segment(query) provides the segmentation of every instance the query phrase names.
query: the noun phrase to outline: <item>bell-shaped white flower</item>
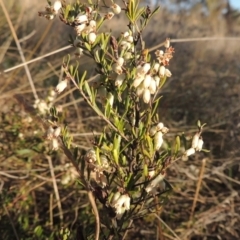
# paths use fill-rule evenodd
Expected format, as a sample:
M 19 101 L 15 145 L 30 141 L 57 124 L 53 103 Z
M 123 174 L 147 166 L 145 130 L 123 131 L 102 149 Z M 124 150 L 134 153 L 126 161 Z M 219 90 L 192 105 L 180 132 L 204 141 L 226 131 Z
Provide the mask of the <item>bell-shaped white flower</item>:
M 163 133 L 160 131 L 156 133 L 154 137 L 154 148 L 155 150 L 159 150 L 161 147 L 163 143 Z
M 62 6 L 61 1 L 57 0 L 59 1 L 55 1 L 53 5 L 53 8 L 55 12 L 58 12 Z
M 97 36 L 96 33 L 92 32 L 90 32 L 88 36 L 88 40 L 90 44 L 93 44 L 95 41 Z
M 126 76 L 126 74 L 124 73 L 119 75 L 118 75 L 115 81 L 115 86 L 120 87 L 122 84 Z
M 52 141 L 52 150 L 56 150 L 55 151 L 59 149 L 59 143 L 57 139 L 55 138 L 53 138 Z
M 113 11 L 115 14 L 119 14 L 121 11 L 121 7 L 118 5 L 117 4 L 113 4 L 111 7 Z
M 149 183 L 145 189 L 145 190 L 147 193 L 151 192 L 155 191 L 154 190 L 160 182 L 162 182 L 165 176 L 166 175 L 161 173 Z
M 165 66 L 162 65 L 159 70 L 159 75 L 160 77 L 164 77 L 165 75 Z
M 68 80 L 66 79 L 61 81 L 60 81 L 56 87 L 55 90 L 56 93 L 61 93 L 63 90 L 64 92 L 64 90 L 67 86 Z
M 147 105 L 149 103 L 151 98 L 151 94 L 149 89 L 144 89 L 143 94 L 143 100 Z
M 144 88 L 148 88 L 150 86 L 152 78 L 151 75 L 147 74 L 146 76 L 145 74 L 145 77 L 143 81 L 143 86 Z
M 151 94 L 155 94 L 157 89 L 156 82 L 153 78 L 151 78 L 151 82 L 149 86 L 149 89 Z
M 171 77 L 172 75 L 172 74 L 169 69 L 165 69 L 165 76 L 167 77 Z
M 192 146 L 191 147 L 195 149 L 197 148 L 200 135 L 201 134 L 197 133 L 193 136 L 192 142 Z
M 117 64 L 120 66 L 122 66 L 124 62 L 124 58 L 120 57 L 117 59 Z
M 193 155 L 195 153 L 195 149 L 194 148 L 190 148 L 186 150 L 184 154 L 184 155 L 188 157 L 189 156 Z
M 84 14 L 83 16 L 80 12 L 80 15 L 79 13 L 75 19 L 75 23 L 79 24 L 86 23 L 88 20 L 88 16 Z
M 140 75 L 137 75 L 137 76 L 134 81 L 133 84 L 134 87 L 136 88 L 141 84 L 144 79 L 144 76 Z
M 59 136 L 61 132 L 61 127 L 56 127 L 58 128 L 55 128 L 53 133 L 54 137 L 57 137 L 55 138 L 59 137 Z
M 198 141 L 197 148 L 196 146 L 196 151 L 201 151 L 204 143 L 202 138 L 200 137 Z

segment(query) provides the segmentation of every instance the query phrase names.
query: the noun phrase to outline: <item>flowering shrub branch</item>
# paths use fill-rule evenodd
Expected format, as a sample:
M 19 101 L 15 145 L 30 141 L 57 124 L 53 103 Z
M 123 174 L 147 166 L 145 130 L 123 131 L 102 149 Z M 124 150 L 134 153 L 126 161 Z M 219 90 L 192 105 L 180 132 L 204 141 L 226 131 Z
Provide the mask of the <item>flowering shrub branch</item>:
M 86 80 L 86 71 L 80 76 L 78 66 L 69 65 L 70 59 L 65 59 L 62 67 L 64 74 L 64 78 L 56 87 L 55 92 L 60 95 L 72 82 L 79 91 L 81 95 L 98 116 L 106 122 L 107 126 L 85 153 L 72 154 L 73 148 L 71 141 L 71 134 L 57 122 L 58 112 L 55 107 L 51 109 L 51 113 L 56 119 L 50 122 L 51 125 L 47 134 L 47 139 L 51 141 L 53 150 L 58 150 L 59 145 L 77 170 L 82 184 L 87 191 L 96 219 L 96 225 L 95 240 L 101 235 L 109 239 L 114 236 L 122 240 L 132 223 L 133 219 L 138 218 L 149 212 L 149 209 L 153 209 L 165 199 L 165 194 L 171 187 L 165 178 L 167 169 L 171 163 L 180 159 L 186 160 L 189 156 L 202 149 L 203 141 L 201 136 L 203 125 L 198 124 L 199 131 L 193 136 L 191 147 L 184 152 L 180 147 L 180 136 L 176 137 L 171 145 L 167 137 L 169 130 L 161 120 L 158 113 L 159 101 L 161 97 L 159 94 L 167 79 L 172 75 L 168 67 L 174 53 L 174 49 L 170 44 L 170 39 L 166 39 L 163 49 L 156 51 L 154 56 L 150 55 L 142 37 L 142 33 L 158 8 L 152 11 L 148 6 L 140 8 L 137 0 L 122 1 L 122 7 L 113 2 L 111 6 L 104 5 L 111 11 L 103 14 L 99 11 L 99 0 L 94 3 L 89 0 L 89 4 L 84 4 L 78 1 L 73 4 L 68 4 L 64 1 L 55 1 L 53 6 L 50 2 L 45 11 L 38 14 L 50 20 L 58 14 L 61 21 L 75 30 L 75 37 L 70 41 L 77 51 L 77 56 L 84 54 L 93 59 L 96 65 L 97 80 L 93 83 Z M 128 30 L 116 37 L 107 32 L 99 32 L 103 23 L 112 19 L 114 15 L 124 12 L 128 22 Z M 100 222 L 104 227 L 100 232 Z M 97 200 L 97 208 L 93 195 Z M 98 210 L 102 213 L 99 218 Z

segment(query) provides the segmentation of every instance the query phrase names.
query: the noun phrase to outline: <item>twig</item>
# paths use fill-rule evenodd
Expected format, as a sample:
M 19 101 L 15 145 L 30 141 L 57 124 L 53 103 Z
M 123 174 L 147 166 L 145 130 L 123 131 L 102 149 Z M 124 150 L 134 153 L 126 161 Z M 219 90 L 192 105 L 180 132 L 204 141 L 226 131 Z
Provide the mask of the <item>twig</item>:
M 177 240 L 181 240 L 176 234 L 163 220 L 155 213 L 154 212 L 154 216 L 168 229 L 174 236 Z
M 16 44 L 18 50 L 22 61 L 24 63 L 26 63 L 26 59 L 25 58 L 20 44 L 16 33 L 11 20 L 8 13 L 2 0 L 0 0 L 0 5 L 1 5 L 7 21 L 10 29 L 11 29 L 12 34 Z M 38 100 L 38 96 L 32 79 L 28 66 L 25 64 L 24 66 L 27 77 L 33 93 L 35 100 Z
M 57 184 L 55 175 L 53 167 L 52 160 L 50 156 L 44 156 L 47 158 L 49 165 L 49 167 L 52 179 L 56 199 L 59 211 L 59 215 L 61 223 L 62 223 L 63 219 L 63 215 L 62 208 L 61 204 L 60 197 Z
M 190 227 L 190 224 L 192 221 L 193 216 L 196 205 L 196 203 L 198 199 L 200 189 L 202 181 L 205 168 L 206 163 L 206 159 L 205 157 L 202 161 L 202 164 L 201 169 L 199 175 L 199 180 L 198 180 L 195 194 L 193 203 L 191 211 L 191 214 L 189 220 L 188 227 Z

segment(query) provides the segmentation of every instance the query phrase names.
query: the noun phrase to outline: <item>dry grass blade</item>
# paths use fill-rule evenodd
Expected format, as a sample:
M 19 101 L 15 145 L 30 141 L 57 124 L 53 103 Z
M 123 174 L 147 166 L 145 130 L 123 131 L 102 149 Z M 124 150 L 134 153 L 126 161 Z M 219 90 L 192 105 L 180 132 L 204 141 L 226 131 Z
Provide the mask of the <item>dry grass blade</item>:
M 0 0 L 0 3 L 2 7 L 4 13 L 12 33 L 14 39 L 20 55 L 22 62 L 24 63 L 26 62 L 21 46 L 16 33 L 11 20 L 7 10 L 4 3 L 3 4 L 3 0 Z M 24 65 L 25 71 L 28 78 L 29 83 L 31 87 L 35 100 L 38 100 L 38 97 L 37 92 L 34 85 L 29 69 L 27 65 Z

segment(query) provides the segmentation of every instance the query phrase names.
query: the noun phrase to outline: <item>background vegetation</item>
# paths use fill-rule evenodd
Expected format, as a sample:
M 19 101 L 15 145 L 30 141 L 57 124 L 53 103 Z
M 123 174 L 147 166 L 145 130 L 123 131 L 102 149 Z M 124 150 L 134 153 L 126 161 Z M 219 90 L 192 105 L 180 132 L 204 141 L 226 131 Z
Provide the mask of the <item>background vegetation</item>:
M 210 154 L 199 153 L 186 162 L 178 161 L 168 170 L 166 179 L 172 184 L 173 189 L 168 202 L 159 209 L 159 219 L 151 214 L 135 221 L 133 227 L 129 232 L 129 239 L 239 239 L 240 205 L 239 195 L 240 173 L 239 128 L 240 124 L 239 107 L 240 74 L 239 55 L 240 13 L 229 6 L 227 1 L 179 1 L 175 0 L 169 6 L 163 5 L 145 34 L 147 46 L 151 49 L 164 41 L 167 37 L 171 37 L 176 53 L 170 67 L 173 75 L 162 92 L 163 96 L 159 111 L 164 122 L 171 130 L 173 136 L 179 131 L 191 136 L 195 131 L 197 119 L 207 123 L 203 136 L 206 148 L 210 149 Z M 56 19 L 49 22 L 37 16 L 37 12 L 45 7 L 45 1 L 6 1 L 0 0 L 1 5 L 0 12 L 0 72 L 0 105 L 1 109 L 0 132 L 0 190 L 1 194 L 0 221 L 0 235 L 2 239 L 64 239 L 60 234 L 60 227 L 67 228 L 74 234 L 80 234 L 80 229 L 91 223 L 91 211 L 86 194 L 74 180 L 74 171 L 63 154 L 51 152 L 44 142 L 44 133 L 32 110 L 25 107 L 34 103 L 33 93 L 24 67 L 3 73 L 6 69 L 23 62 L 6 18 L 10 19 L 25 57 L 27 61 L 66 46 L 70 30 Z M 84 149 L 88 149 L 93 138 L 92 131 L 96 132 L 101 129 L 102 123 L 86 106 L 83 100 L 74 91 L 70 90 L 56 98 L 55 103 L 62 108 L 76 144 Z M 68 53 L 74 54 L 74 50 L 68 49 L 30 64 L 28 68 L 39 98 L 46 99 L 59 80 L 62 57 Z M 124 27 L 124 20 L 116 18 L 107 28 L 115 32 L 119 31 L 121 23 Z M 81 63 L 83 69 L 87 68 L 93 72 L 90 61 L 83 56 Z M 15 94 L 23 96 L 26 102 L 16 101 Z M 3 11 L 3 3 L 7 10 L 7 16 Z M 147 1 L 151 5 L 156 3 Z

